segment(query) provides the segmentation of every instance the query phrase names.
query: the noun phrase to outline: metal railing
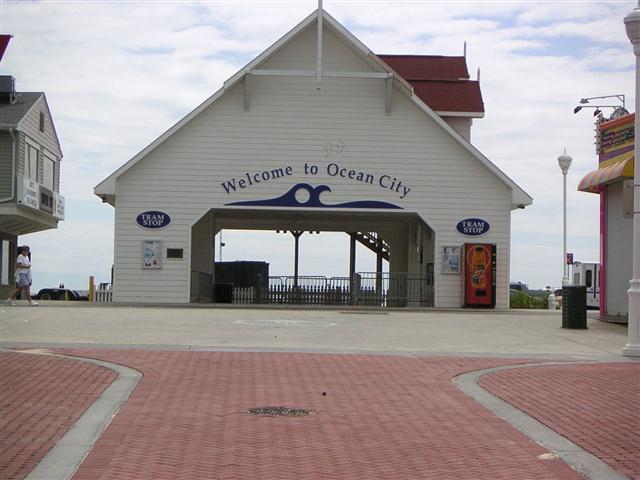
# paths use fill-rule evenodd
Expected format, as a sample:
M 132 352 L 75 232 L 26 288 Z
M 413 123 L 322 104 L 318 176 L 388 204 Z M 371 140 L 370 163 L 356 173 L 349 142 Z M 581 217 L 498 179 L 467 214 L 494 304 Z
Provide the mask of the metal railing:
M 300 276 L 296 277 L 290 276 L 270 276 L 266 281 L 259 279 L 257 288 L 256 303 L 283 305 L 293 304 L 298 305 L 348 305 L 351 301 L 348 277 Z
M 234 291 L 234 303 L 254 303 L 284 305 L 365 305 L 386 307 L 433 306 L 433 278 L 426 275 L 403 273 L 386 273 L 364 272 L 355 275 L 353 283 L 349 277 L 299 276 L 271 276 L 265 279 L 258 278 L 253 292 L 249 295 Z
M 111 284 L 106 283 L 102 283 L 94 290 L 94 296 L 93 301 L 97 303 L 108 303 L 112 302 L 112 291 Z
M 353 281 L 348 277 L 302 276 L 274 276 L 264 277 L 258 274 L 253 287 L 237 287 L 230 284 L 213 285 L 211 274 L 195 271 L 191 273 L 191 301 L 195 303 L 215 302 L 241 304 L 296 305 L 338 305 L 364 305 L 384 307 L 433 306 L 433 276 L 407 273 L 388 273 L 362 272 L 355 275 Z

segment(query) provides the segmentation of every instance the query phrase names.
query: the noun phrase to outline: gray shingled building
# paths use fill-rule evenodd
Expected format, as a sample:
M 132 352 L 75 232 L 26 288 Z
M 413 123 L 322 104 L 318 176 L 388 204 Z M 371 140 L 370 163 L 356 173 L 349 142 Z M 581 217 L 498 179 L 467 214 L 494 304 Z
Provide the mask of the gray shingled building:
M 59 221 L 64 219 L 64 197 L 60 195 L 60 164 L 62 157 L 62 151 L 44 92 L 15 92 L 15 79 L 10 76 L 0 76 L 0 295 L 5 296 L 12 290 L 16 256 L 19 236 L 44 230 L 56 228 Z

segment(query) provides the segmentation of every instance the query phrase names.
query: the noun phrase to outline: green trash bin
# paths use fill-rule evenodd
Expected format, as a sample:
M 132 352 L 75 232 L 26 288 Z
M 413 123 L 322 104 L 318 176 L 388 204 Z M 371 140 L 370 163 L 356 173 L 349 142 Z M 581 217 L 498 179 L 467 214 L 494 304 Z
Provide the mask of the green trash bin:
M 574 285 L 570 285 L 562 287 L 562 328 L 575 329 L 587 329 L 587 317 L 586 286 Z

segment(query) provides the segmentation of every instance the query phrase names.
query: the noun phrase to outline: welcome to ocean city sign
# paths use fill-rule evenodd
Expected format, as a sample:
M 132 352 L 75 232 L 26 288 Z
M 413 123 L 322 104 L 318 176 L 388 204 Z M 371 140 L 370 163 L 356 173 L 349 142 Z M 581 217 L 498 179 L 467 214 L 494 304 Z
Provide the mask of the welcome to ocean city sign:
M 277 179 L 296 176 L 300 179 L 304 179 L 313 182 L 313 177 L 318 175 L 321 171 L 331 178 L 342 178 L 357 183 L 369 184 L 396 193 L 400 199 L 404 199 L 411 191 L 411 187 L 407 186 L 402 180 L 393 175 L 387 174 L 378 174 L 351 168 L 332 162 L 321 167 L 305 162 L 300 172 L 296 172 L 292 165 L 262 171 L 248 172 L 239 177 L 232 177 L 222 182 L 221 186 L 228 195 L 238 192 L 260 183 L 265 183 Z M 331 207 L 376 208 L 402 208 L 392 204 L 370 200 L 334 205 L 325 205 L 319 198 L 320 193 L 332 190 L 328 185 L 319 185 L 315 187 L 305 182 L 296 185 L 283 195 L 276 198 L 245 202 L 234 202 L 226 205 L 287 206 Z M 294 197 L 301 190 L 307 190 L 310 196 L 308 201 L 302 202 L 297 201 Z

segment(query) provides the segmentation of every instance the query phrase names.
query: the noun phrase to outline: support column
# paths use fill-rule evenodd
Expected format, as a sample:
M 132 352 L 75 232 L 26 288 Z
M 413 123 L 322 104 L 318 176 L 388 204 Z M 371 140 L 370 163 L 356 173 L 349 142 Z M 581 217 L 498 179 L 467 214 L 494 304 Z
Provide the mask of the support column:
M 640 357 L 640 251 L 637 247 L 640 243 L 640 123 L 639 118 L 640 112 L 640 1 L 637 7 L 625 17 L 624 21 L 627 35 L 632 43 L 635 57 L 635 87 L 634 166 L 634 174 L 633 227 L 632 247 L 632 278 L 629 283 L 630 287 L 628 291 L 628 335 L 627 342 L 623 349 L 623 356 Z
M 349 268 L 350 288 L 350 292 L 351 304 L 355 304 L 356 277 L 355 279 L 356 271 L 356 239 L 354 233 L 350 233 L 350 247 Z
M 376 291 L 376 296 L 380 297 L 382 290 L 382 278 L 383 262 L 382 245 L 382 241 L 383 240 L 379 239 L 378 250 L 376 256 L 376 281 L 375 285 Z
M 299 265 L 299 240 L 300 236 L 305 232 L 301 231 L 291 231 L 291 233 L 294 237 L 295 241 L 294 275 L 294 287 L 298 288 Z

